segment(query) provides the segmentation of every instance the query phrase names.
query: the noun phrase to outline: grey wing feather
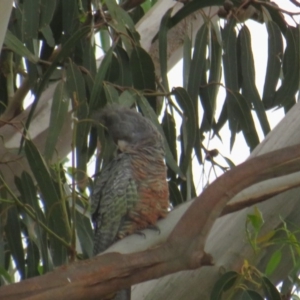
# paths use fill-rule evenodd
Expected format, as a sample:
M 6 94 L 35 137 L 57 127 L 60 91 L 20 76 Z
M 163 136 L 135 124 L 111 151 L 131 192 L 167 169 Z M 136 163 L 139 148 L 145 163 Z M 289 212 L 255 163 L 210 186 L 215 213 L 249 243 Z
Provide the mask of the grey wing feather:
M 116 158 L 111 161 L 99 176 L 95 179 L 93 192 L 91 196 L 91 201 L 92 217 L 95 229 L 94 242 L 94 254 L 97 254 L 105 250 L 116 240 L 119 229 L 124 221 L 126 215 L 128 211 L 137 201 L 137 197 L 133 195 L 137 195 L 135 183 L 132 177 L 130 163 L 130 157 L 125 154 L 119 154 Z

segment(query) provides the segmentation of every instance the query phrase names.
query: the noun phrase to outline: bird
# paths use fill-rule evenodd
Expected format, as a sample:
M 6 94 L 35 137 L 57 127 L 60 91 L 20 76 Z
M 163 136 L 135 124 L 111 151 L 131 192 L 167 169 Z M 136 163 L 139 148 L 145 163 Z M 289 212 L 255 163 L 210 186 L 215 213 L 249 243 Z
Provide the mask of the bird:
M 94 231 L 94 255 L 103 252 L 115 242 L 129 235 L 146 228 L 155 227 L 157 220 L 166 217 L 170 207 L 167 177 L 167 168 L 165 162 L 165 154 L 163 137 L 153 123 L 135 110 L 119 105 L 109 105 L 96 114 L 96 120 L 104 126 L 118 148 L 116 155 L 94 179 L 93 190 L 91 194 L 91 212 Z

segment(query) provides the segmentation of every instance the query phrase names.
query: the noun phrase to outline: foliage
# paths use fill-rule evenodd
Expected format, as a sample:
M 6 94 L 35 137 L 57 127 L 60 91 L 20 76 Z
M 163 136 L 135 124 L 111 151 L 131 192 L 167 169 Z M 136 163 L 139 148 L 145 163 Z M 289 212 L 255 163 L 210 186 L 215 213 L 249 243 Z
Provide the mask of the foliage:
M 295 228 L 292 224 L 288 224 L 283 221 L 281 227 L 271 232 L 263 233 L 264 225 L 263 215 L 255 206 L 253 214 L 249 214 L 246 223 L 246 234 L 255 254 L 252 260 L 253 263 L 266 248 L 272 248 L 273 253 L 267 262 L 264 272 L 260 271 L 253 265 L 249 261 L 245 260 L 240 272 L 230 271 L 223 271 L 223 273 L 215 284 L 211 294 L 211 299 L 233 299 L 237 295 L 242 299 L 264 299 L 261 294 L 267 299 L 276 299 L 280 300 L 283 296 L 287 299 L 298 299 L 297 292 L 299 289 L 299 283 L 298 274 L 300 257 L 299 244 L 299 229 Z M 284 264 L 286 257 L 283 256 L 291 256 L 293 263 L 293 268 L 279 289 L 267 278 L 276 271 L 280 264 Z
M 1 284 L 14 280 L 13 271 L 15 266 L 21 279 L 27 278 L 45 273 L 57 266 L 91 256 L 92 230 L 89 219 L 88 198 L 90 183 L 87 173 L 87 164 L 97 150 L 96 173 L 112 158 L 113 147 L 106 138 L 102 127 L 93 120 L 94 112 L 102 108 L 108 103 L 118 103 L 129 107 L 134 106 L 157 126 L 165 139 L 166 159 L 171 201 L 174 206 L 196 196 L 192 159 L 194 155 L 201 166 L 208 160 L 215 166 L 221 166 L 222 171 L 228 169 L 215 162 L 218 152 L 204 148 L 203 142 L 206 137 L 221 137 L 220 131 L 226 123 L 231 131 L 230 148 L 234 146 L 236 135 L 241 131 L 251 151 L 260 142 L 253 118 L 253 111 L 265 136 L 271 130 L 265 111 L 283 106 L 286 112 L 295 102 L 299 84 L 299 27 L 286 24 L 280 11 L 268 1 L 261 1 L 253 6 L 268 30 L 268 61 L 263 96 L 258 93 L 255 83 L 255 71 L 249 30 L 238 13 L 246 8 L 242 1 L 235 1 L 229 8 L 220 0 L 187 1 L 183 7 L 173 15 L 170 9 L 160 21 L 160 30 L 155 38 L 159 43 L 159 70 L 155 70 L 153 59 L 140 42 L 140 37 L 134 26 L 157 1 L 148 0 L 127 12 L 126 1 L 106 1 L 103 5 L 99 1 L 43 0 L 17 1 L 13 9 L 0 59 L 0 112 L 4 117 L 11 106 L 15 108 L 13 116 L 22 111 L 24 97 L 16 99 L 17 92 L 25 83 L 35 97 L 25 124 L 19 151 L 26 156 L 31 172 L 23 172 L 15 176 L 16 191 L 6 183 L 6 174 L 1 174 L 0 205 L 1 220 L 0 231 L 0 266 Z M 184 37 L 183 74 L 183 87 L 172 87 L 168 81 L 168 32 L 187 16 L 205 7 L 224 4 L 227 20 L 219 22 L 205 15 L 204 22 L 197 32 L 194 47 L 188 32 Z M 34 144 L 27 132 L 44 89 L 55 82 L 56 86 L 51 108 L 48 134 L 43 149 Z M 56 148 L 64 121 L 70 113 L 70 105 L 73 118 L 71 169 L 63 165 L 64 158 L 55 159 Z M 248 217 L 256 231 L 255 238 L 248 236 L 255 250 L 258 228 L 253 216 Z M 218 94 L 220 88 L 226 89 L 226 96 L 221 103 Z M 103 54 L 100 64 L 95 57 L 99 47 Z M 227 280 L 231 281 L 237 277 L 232 272 Z M 216 109 L 222 105 L 221 113 L 216 116 Z M 268 290 L 269 283 L 264 276 L 263 281 Z M 101 145 L 100 154 L 97 148 L 98 138 Z M 228 166 L 232 168 L 232 163 L 227 159 Z M 225 84 L 221 81 L 223 71 Z

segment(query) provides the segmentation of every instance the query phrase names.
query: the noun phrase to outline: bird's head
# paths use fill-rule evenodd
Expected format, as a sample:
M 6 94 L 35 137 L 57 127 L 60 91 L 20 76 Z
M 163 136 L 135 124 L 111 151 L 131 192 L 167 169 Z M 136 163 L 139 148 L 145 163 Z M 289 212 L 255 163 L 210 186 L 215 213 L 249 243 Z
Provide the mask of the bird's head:
M 156 148 L 163 148 L 163 139 L 161 135 L 157 129 L 151 121 L 143 116 L 135 110 L 131 109 L 118 105 L 110 105 L 105 108 L 101 110 L 101 112 L 97 114 L 97 118 L 106 128 L 108 132 L 111 136 L 121 152 L 126 152 L 127 149 L 137 149 L 140 147 L 144 148 L 148 146 Z

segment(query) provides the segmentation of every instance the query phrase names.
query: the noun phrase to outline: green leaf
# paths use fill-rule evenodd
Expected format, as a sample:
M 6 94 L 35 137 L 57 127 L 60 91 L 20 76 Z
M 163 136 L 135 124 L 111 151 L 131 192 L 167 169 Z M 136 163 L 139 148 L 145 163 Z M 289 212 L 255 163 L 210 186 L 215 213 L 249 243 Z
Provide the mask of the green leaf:
M 177 101 L 184 113 L 184 118 L 183 122 L 185 123 L 186 129 L 186 143 L 184 143 L 184 158 L 180 166 L 183 173 L 186 174 L 188 168 L 191 162 L 192 155 L 192 150 L 196 142 L 201 142 L 196 140 L 197 132 L 197 115 L 196 108 L 193 101 L 189 96 L 185 89 L 179 87 L 174 89 L 173 88 L 173 92 Z
M 6 35 L 4 40 L 4 44 L 13 51 L 22 57 L 28 58 L 27 59 L 32 62 L 36 64 L 39 60 L 39 58 L 29 51 L 19 39 L 8 30 L 7 29 Z
M 265 295 L 266 298 L 269 299 L 276 300 L 280 300 L 282 299 L 280 294 L 276 287 L 274 286 L 268 278 L 263 276 L 262 279 L 262 285 Z
M 226 98 L 223 105 L 223 106 L 216 125 L 214 127 L 214 133 L 221 139 L 219 132 L 221 129 L 226 123 L 228 119 L 228 112 Z
M 278 90 L 275 95 L 274 101 L 275 105 L 285 106 L 291 102 L 299 88 L 300 72 L 300 42 L 299 31 L 300 27 L 298 25 L 297 28 L 289 27 L 286 32 L 286 42 L 287 44 L 283 59 L 283 70 L 284 76 L 282 84 Z
M 48 243 L 46 234 L 42 227 L 40 226 L 39 221 L 46 224 L 46 220 L 44 214 L 41 209 L 40 206 L 35 185 L 31 177 L 28 173 L 24 171 L 21 175 L 21 178 L 15 177 L 15 183 L 20 193 L 20 200 L 32 211 L 39 222 L 32 222 L 33 228 L 28 228 L 29 234 L 31 238 L 38 246 L 41 253 L 42 258 L 43 269 L 44 273 L 51 271 L 53 267 L 49 258 L 49 255 L 47 243 Z M 26 216 L 24 216 L 27 213 L 23 213 L 24 219 L 26 220 Z M 34 231 L 30 233 L 30 229 L 34 229 Z
M 224 2 L 224 0 L 199 0 L 195 1 L 189 1 L 171 18 L 170 27 L 172 27 L 179 23 L 182 20 L 191 14 L 195 13 L 197 11 L 202 8 L 206 7 L 210 7 L 215 5 L 218 6 L 222 6 Z
M 95 81 L 91 94 L 89 108 L 91 113 L 100 107 L 102 107 L 107 103 L 102 103 L 101 98 L 101 93 L 103 89 L 103 83 L 112 60 L 113 50 L 113 48 L 110 48 L 109 50 L 104 57 L 104 58 L 99 68 L 96 76 Z
M 137 46 L 133 50 L 130 57 L 130 63 L 132 75 L 133 85 L 135 89 L 143 91 L 144 90 L 155 92 L 156 88 L 155 77 L 155 70 L 153 62 L 149 54 L 142 48 Z M 146 96 L 147 99 L 156 112 L 155 97 L 151 96 Z
M 163 85 L 166 92 L 170 92 L 169 86 L 167 73 L 168 73 L 167 61 L 168 61 L 167 53 L 168 41 L 167 37 L 168 31 L 168 25 L 171 15 L 173 8 L 170 8 L 165 14 L 162 18 L 158 35 L 159 43 L 159 52 L 160 68 L 162 80 L 162 85 Z
M 235 120 L 237 120 L 237 124 L 240 124 L 241 127 L 246 141 L 251 151 L 259 144 L 259 139 L 251 112 L 251 110 L 248 104 L 243 96 L 239 93 L 232 93 L 230 99 L 235 102 L 231 104 L 233 108 L 234 106 L 235 110 L 236 111 L 232 111 L 232 115 Z
M 222 156 L 228 165 L 230 169 L 234 168 L 235 166 L 235 164 L 228 158 L 224 156 Z
M 90 218 L 80 213 L 76 210 L 76 224 L 75 222 L 76 229 L 78 236 L 78 240 L 81 246 L 82 250 L 82 252 L 85 258 L 89 258 L 93 256 L 93 240 L 94 234 L 92 229 L 91 224 Z
M 265 272 L 266 276 L 268 276 L 272 275 L 274 271 L 275 271 L 281 261 L 282 256 L 282 252 L 281 249 L 278 249 L 278 250 L 274 252 L 269 260 L 267 265 L 266 268 Z
M 125 91 L 119 96 L 119 100 L 118 100 L 120 105 L 122 105 L 126 107 L 131 107 L 135 102 L 135 97 L 127 90 Z
M 21 142 L 20 150 L 21 150 L 24 142 L 24 137 L 25 137 L 30 124 L 32 118 L 38 103 L 41 95 L 44 90 L 49 79 L 56 68 L 59 61 L 63 60 L 69 53 L 72 49 L 75 44 L 90 31 L 90 27 L 83 27 L 77 31 L 73 36 L 64 43 L 64 46 L 58 54 L 54 59 L 52 63 L 49 67 L 45 73 L 38 86 L 36 91 L 35 98 L 32 105 L 27 119 L 25 125 L 23 135 Z
M 132 86 L 132 78 L 129 60 L 129 58 L 126 51 L 122 48 L 117 46 L 115 50 L 115 51 L 117 55 L 117 60 L 119 65 L 118 72 L 118 78 L 115 83 L 121 86 Z
M 212 300 L 221 300 L 222 298 L 222 293 L 232 287 L 234 283 L 239 276 L 238 272 L 230 271 L 222 275 L 221 278 L 218 279 L 213 288 L 211 293 L 210 298 Z
M 255 206 L 254 213 L 255 214 L 248 214 L 247 217 L 247 222 L 250 222 L 256 233 L 257 234 L 258 234 L 260 230 L 264 223 L 264 220 L 262 215 L 260 211 Z
M 112 85 L 104 83 L 104 90 L 107 101 L 107 103 L 111 103 L 110 104 L 114 103 L 118 103 L 119 99 L 119 94 L 118 92 Z
M 162 120 L 162 127 L 164 131 L 167 141 L 175 161 L 177 161 L 177 147 L 176 143 L 177 143 L 176 129 L 176 125 L 174 117 L 165 110 L 165 112 L 164 116 Z M 176 173 L 168 167 L 168 175 L 167 173 L 168 178 L 170 178 L 174 180 L 176 179 Z
M 209 74 L 207 90 L 208 90 L 209 98 L 210 110 L 206 112 L 207 117 L 207 121 L 212 125 L 213 123 L 215 112 L 219 87 L 219 83 L 221 79 L 222 67 L 221 69 L 222 52 L 222 48 L 218 41 L 217 34 L 213 26 L 211 29 L 211 50 Z
M 127 29 L 128 29 L 131 35 L 129 36 L 134 39 L 134 43 L 138 45 L 140 37 L 135 28 L 134 22 L 133 21 L 127 12 L 118 5 L 117 4 L 115 0 L 108 0 L 110 1 L 106 1 L 106 4 L 109 12 L 112 18 L 112 20 L 109 24 L 119 33 L 123 42 L 128 53 L 131 53 L 132 49 L 132 43 L 131 39 L 128 38 L 128 33 Z
M 42 28 L 49 25 L 52 20 L 56 8 L 57 0 L 51 0 L 53 1 L 45 0 L 40 0 L 40 18 L 39 23 L 40 21 L 39 28 Z
M 280 75 L 281 65 L 281 60 L 283 53 L 283 43 L 281 33 L 279 28 L 276 23 L 272 21 L 268 21 L 266 24 L 268 35 L 268 57 L 266 74 L 264 87 L 263 94 L 263 101 L 264 105 L 267 109 L 273 107 L 274 98 L 276 89 Z
M 186 90 L 187 89 L 189 80 L 190 69 L 191 65 L 192 44 L 192 42 L 188 35 L 186 35 L 184 36 L 183 53 L 183 86 Z
M 184 203 L 184 200 L 176 182 L 172 181 L 168 181 L 169 190 L 170 196 L 170 200 L 172 204 L 174 207 L 180 204 Z
M 85 187 L 86 181 L 85 182 L 87 169 L 88 153 L 88 148 L 87 144 L 89 131 L 91 126 L 89 119 L 88 121 L 88 116 L 89 112 L 88 105 L 85 101 L 82 101 L 77 108 L 76 112 L 76 116 L 78 120 L 76 124 L 76 133 L 75 137 L 76 141 L 75 140 L 76 150 L 76 178 L 79 184 L 82 183 L 81 187 Z
M 238 130 L 238 116 L 239 112 L 238 105 L 234 96 L 234 93 L 238 92 L 239 88 L 238 75 L 237 48 L 237 39 L 235 29 L 236 21 L 232 18 L 225 26 L 225 28 L 221 31 L 223 40 L 223 52 L 224 50 L 223 58 L 224 72 L 224 76 L 226 87 L 226 96 L 227 112 L 229 124 L 229 128 L 231 132 L 230 149 L 232 149 L 235 139 L 236 134 Z
M 46 207 L 48 203 L 55 204 L 59 197 L 54 185 L 49 171 L 47 167 L 45 162 L 40 153 L 32 141 L 26 140 L 25 148 L 25 152 L 28 162 L 33 173 L 39 185 L 42 194 L 46 201 Z
M 264 300 L 264 298 L 258 293 L 256 291 L 250 290 L 246 289 L 248 290 L 243 290 L 243 292 L 241 294 L 239 299 L 242 300 Z
M 101 30 L 99 31 L 101 46 L 102 48 L 105 53 L 110 50 L 111 45 L 111 41 L 109 33 L 107 30 Z
M 66 77 L 67 77 L 67 81 L 66 81 L 69 94 L 70 97 L 72 98 L 75 105 L 74 109 L 76 109 L 76 105 L 79 105 L 83 103 L 86 103 L 86 99 L 85 84 L 83 76 L 80 70 L 76 64 L 75 64 L 70 60 L 69 59 L 69 64 L 67 68 Z
M 239 33 L 239 38 L 241 50 L 241 57 L 242 79 L 243 77 L 242 84 L 242 94 L 248 102 L 253 104 L 256 113 L 261 126 L 263 132 L 265 136 L 270 132 L 270 126 L 264 108 L 263 104 L 255 84 L 255 72 L 254 61 L 252 53 L 251 42 L 251 38 L 249 29 L 244 25 Z
M 60 22 L 62 22 L 63 27 L 62 30 L 64 34 L 63 37 L 67 38 L 67 40 L 70 36 L 74 35 L 79 28 L 80 24 L 80 18 L 79 20 L 80 14 L 78 4 L 78 3 L 72 0 L 63 0 L 65 1 L 61 1 L 61 12 L 62 16 Z M 63 45 L 64 43 L 64 38 L 63 40 Z
M 37 39 L 38 37 L 39 20 L 40 0 L 27 0 L 23 2 L 23 7 L 24 21 L 25 19 L 24 25 L 24 29 L 25 39 Z
M 25 153 L 30 167 L 39 186 L 42 195 L 43 203 L 46 213 L 47 220 L 49 220 L 49 228 L 66 242 L 70 241 L 70 225 L 66 213 L 65 200 L 61 196 L 56 182 L 52 178 L 46 164 L 37 148 L 30 140 L 26 140 L 25 147 Z M 66 263 L 67 255 L 66 249 L 60 240 L 51 235 L 50 249 L 52 252 L 53 261 L 55 266 Z
M 28 242 L 27 249 L 27 278 L 35 277 L 36 276 L 40 275 L 39 271 L 38 270 L 40 259 L 39 250 L 35 243 L 33 241 L 29 240 Z
M 5 228 L 5 232 L 9 247 L 12 256 L 16 265 L 16 267 L 19 273 L 20 273 L 21 279 L 25 279 L 25 262 L 21 233 L 21 228 L 20 221 L 17 209 L 15 206 L 11 206 L 8 208 L 7 217 L 7 222 Z
M 45 38 L 47 43 L 50 47 L 55 47 L 55 42 L 52 31 L 49 25 L 47 25 L 40 29 L 41 32 Z
M 76 178 L 79 182 L 85 178 L 86 168 L 86 164 L 88 159 L 87 136 L 91 125 L 88 120 L 88 105 L 86 99 L 85 84 L 84 79 L 81 72 L 77 66 L 70 61 L 67 71 L 67 85 L 69 94 L 73 99 L 75 114 L 77 118 L 75 139 L 76 151 L 76 166 L 78 170 L 76 174 Z
M 68 110 L 69 104 L 69 96 L 66 90 L 65 82 L 60 81 L 57 86 L 54 92 L 49 124 L 49 129 L 45 145 L 45 157 L 47 161 L 51 161 L 59 136 L 65 121 Z
M 274 21 L 278 26 L 283 34 L 285 35 L 288 27 L 287 23 L 284 16 L 278 8 L 278 7 L 270 5 L 264 5 L 263 1 L 261 4 L 264 8 L 270 15 L 273 22 Z
M 3 268 L 0 264 L 0 276 L 4 279 L 9 283 L 13 283 L 12 278 L 11 278 L 12 276 L 4 269 L 6 268 Z
M 199 88 L 202 78 L 201 78 L 206 66 L 206 51 L 208 43 L 208 33 L 209 33 L 207 24 L 203 24 L 198 31 L 195 39 L 195 43 L 193 55 L 191 64 L 190 69 L 188 86 L 187 91 L 196 107 L 197 100 L 198 96 L 198 92 Z

